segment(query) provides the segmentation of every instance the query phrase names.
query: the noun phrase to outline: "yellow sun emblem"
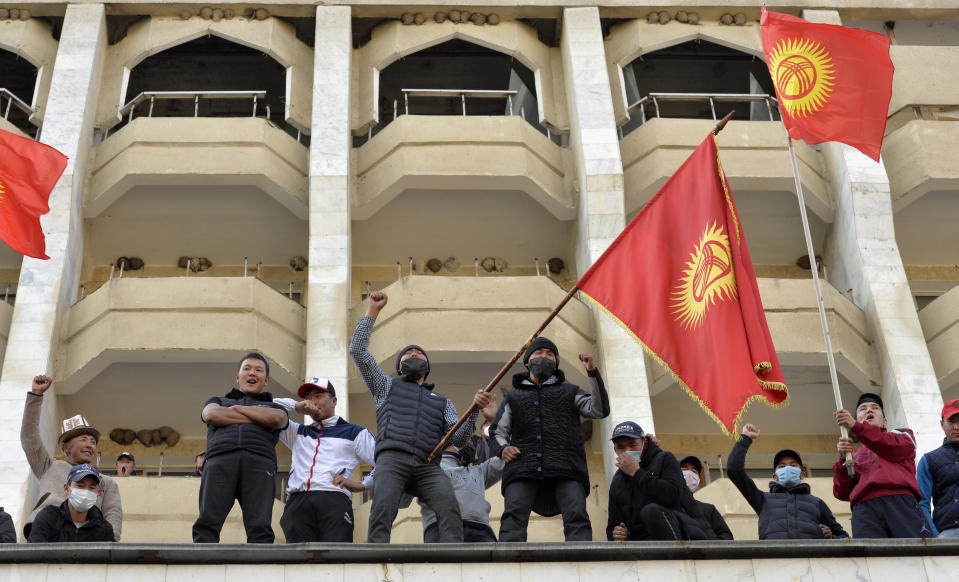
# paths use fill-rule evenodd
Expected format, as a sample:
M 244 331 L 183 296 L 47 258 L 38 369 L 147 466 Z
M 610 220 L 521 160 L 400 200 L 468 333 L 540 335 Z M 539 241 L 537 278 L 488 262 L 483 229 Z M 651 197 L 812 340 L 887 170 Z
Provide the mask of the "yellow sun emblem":
M 807 39 L 797 38 L 789 38 L 781 41 L 770 53 L 768 66 L 773 75 L 773 79 L 781 103 L 791 117 L 804 117 L 820 110 L 827 101 L 831 93 L 835 74 L 832 59 L 827 51 L 818 43 Z
M 704 319 L 708 308 L 718 301 L 737 298 L 737 289 L 728 236 L 724 232 L 723 228 L 714 222 L 706 228 L 695 246 L 678 285 L 674 288 L 672 310 L 675 318 L 685 329 L 692 329 L 698 326 Z

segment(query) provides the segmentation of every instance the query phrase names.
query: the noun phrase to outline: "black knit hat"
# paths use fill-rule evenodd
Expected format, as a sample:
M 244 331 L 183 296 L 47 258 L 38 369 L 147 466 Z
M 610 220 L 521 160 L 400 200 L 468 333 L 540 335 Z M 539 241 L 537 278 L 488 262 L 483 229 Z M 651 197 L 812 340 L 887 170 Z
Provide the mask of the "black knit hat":
M 559 366 L 559 351 L 555 344 L 550 340 L 541 336 L 535 339 L 526 350 L 523 357 L 523 364 L 527 365 L 532 354 L 537 350 L 545 348 L 551 350 L 555 356 L 557 367 Z
M 863 393 L 859 398 L 857 402 L 856 409 L 865 402 L 873 402 L 877 404 L 884 413 L 884 409 L 883 402 L 880 396 L 876 394 L 872 393 Z
M 425 350 L 418 345 L 412 344 L 403 348 L 399 351 L 396 360 L 395 368 L 398 374 L 399 372 L 402 358 L 405 353 L 411 349 L 416 349 L 420 351 L 426 359 L 427 363 L 427 371 L 423 378 L 424 380 L 428 377 L 430 369 L 430 365 L 429 358 Z

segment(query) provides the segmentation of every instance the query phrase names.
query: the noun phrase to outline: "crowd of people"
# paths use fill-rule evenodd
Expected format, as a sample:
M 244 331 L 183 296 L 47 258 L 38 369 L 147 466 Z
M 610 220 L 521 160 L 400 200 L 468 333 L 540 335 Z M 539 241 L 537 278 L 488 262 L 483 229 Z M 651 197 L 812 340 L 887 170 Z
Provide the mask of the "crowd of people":
M 279 440 L 293 452 L 285 506 L 280 523 L 287 542 L 353 542 L 352 493 L 372 491 L 367 542 L 388 543 L 398 510 L 417 498 L 421 508 L 424 542 L 526 541 L 531 511 L 543 516 L 561 515 L 566 541 L 593 540 L 592 525 L 585 505 L 590 488 L 581 422 L 583 418 L 600 419 L 610 415 L 609 396 L 591 354 L 578 354 L 588 380 L 588 391 L 567 381 L 556 344 L 541 336 L 523 354 L 524 371 L 515 375 L 502 403 L 481 389 L 473 396 L 475 410 L 455 432 L 440 457 L 430 460 L 430 453 L 458 423 L 454 404 L 427 382 L 431 360 L 418 344 L 401 348 L 393 370 L 383 370 L 368 349 L 375 321 L 388 300 L 384 292 L 373 292 L 348 350 L 373 398 L 376 411 L 376 434 L 335 414 L 336 388 L 325 378 L 313 377 L 297 389 L 298 400 L 273 397 L 265 388 L 270 383 L 270 365 L 260 353 L 248 353 L 240 362 L 234 390 L 206 401 L 200 416 L 208 428 L 206 450 L 196 455 L 194 477 L 200 477 L 199 514 L 192 531 L 194 543 L 218 543 L 223 524 L 234 503 L 239 501 L 248 543 L 273 543 L 271 522 Z M 852 435 L 837 442 L 838 459 L 833 468 L 833 496 L 852 505 L 852 536 L 858 538 L 959 537 L 959 399 L 946 402 L 941 415 L 943 446 L 924 455 L 916 466 L 916 442 L 909 428 L 888 429 L 881 397 L 868 393 L 860 396 L 855 411 L 836 410 L 834 419 Z M 734 536 L 716 508 L 692 496 L 704 483 L 703 464 L 695 456 L 679 460 L 635 422 L 621 422 L 609 435 L 618 468 L 610 484 L 606 538 L 611 541 L 676 540 L 731 540 Z M 64 421 L 59 441 L 65 460 L 55 460 L 41 442 L 39 421 L 42 399 L 53 380 L 43 375 L 35 377 L 24 407 L 21 442 L 29 464 L 39 483 L 39 494 L 22 530 L 28 542 L 120 541 L 123 509 L 116 481 L 92 466 L 101 434 L 80 415 Z M 728 457 L 728 476 L 758 516 L 758 539 L 832 539 L 849 537 L 824 501 L 811 493 L 800 452 L 785 448 L 774 455 L 769 492 L 761 491 L 745 470 L 746 455 L 761 430 L 747 423 Z M 498 537 L 491 526 L 486 490 L 500 481 L 505 502 Z M 117 459 L 117 476 L 137 475 L 135 456 L 125 451 Z M 11 517 L 0 508 L 0 543 L 17 541 Z M 359 482 L 351 479 L 362 462 L 375 469 Z M 310 425 L 289 420 L 292 413 L 310 416 Z M 843 459 L 851 453 L 855 470 L 851 475 Z M 478 415 L 486 420 L 475 435 Z

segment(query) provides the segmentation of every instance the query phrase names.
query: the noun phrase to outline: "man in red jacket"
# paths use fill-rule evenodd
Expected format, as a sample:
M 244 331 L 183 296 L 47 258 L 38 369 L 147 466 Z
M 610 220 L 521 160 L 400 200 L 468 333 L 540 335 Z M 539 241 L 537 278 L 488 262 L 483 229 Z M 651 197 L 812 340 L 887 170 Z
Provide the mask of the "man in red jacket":
M 913 538 L 933 536 L 918 504 L 919 494 L 915 466 L 916 444 L 912 431 L 907 428 L 887 430 L 882 401 L 877 394 L 863 393 L 858 400 L 855 420 L 849 411 L 839 410 L 833 413 L 837 423 L 847 428 L 862 445 L 853 455 L 855 463 L 855 476 L 849 476 L 844 465 L 844 454 L 853 451 L 853 438 L 841 438 L 837 445 L 840 458 L 834 465 L 834 495 L 838 500 L 850 501 L 852 512 L 852 531 L 855 538 Z

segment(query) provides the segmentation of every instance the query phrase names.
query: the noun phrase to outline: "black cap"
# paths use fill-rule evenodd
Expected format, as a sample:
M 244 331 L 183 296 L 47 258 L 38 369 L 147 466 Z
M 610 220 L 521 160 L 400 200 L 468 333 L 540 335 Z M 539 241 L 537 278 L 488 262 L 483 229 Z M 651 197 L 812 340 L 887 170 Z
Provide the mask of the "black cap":
M 557 368 L 559 364 L 559 351 L 555 344 L 550 340 L 541 336 L 535 339 L 526 350 L 523 357 L 523 364 L 527 365 L 532 354 L 537 350 L 545 348 L 553 352 L 556 359 Z
M 702 473 L 703 469 L 701 461 L 697 457 L 693 456 L 688 456 L 679 461 L 680 467 L 684 464 L 689 464 L 693 466 L 698 473 Z
M 399 374 L 402 356 L 411 349 L 416 349 L 420 351 L 426 359 L 427 363 L 427 371 L 423 378 L 424 380 L 428 377 L 429 373 L 429 357 L 424 349 L 418 345 L 412 344 L 401 349 L 398 353 L 395 368 Z
M 773 466 L 773 470 L 775 471 L 779 464 L 781 460 L 786 457 L 790 457 L 795 459 L 799 463 L 800 467 L 804 467 L 802 459 L 798 452 L 790 449 L 784 449 L 776 453 L 774 457 Z
M 640 439 L 645 438 L 645 434 L 642 428 L 637 423 L 630 421 L 626 421 L 621 423 L 620 423 L 614 427 L 610 440 L 615 440 L 616 438 L 625 437 Z
M 877 404 L 884 413 L 884 409 L 883 402 L 880 396 L 876 394 L 872 393 L 863 393 L 859 398 L 857 402 L 856 407 L 857 408 L 865 402 L 873 402 Z
M 98 483 L 101 481 L 100 473 L 96 468 L 88 464 L 73 465 L 68 473 L 67 479 L 67 483 L 79 482 L 87 476 L 91 476 L 95 478 Z
M 118 461 L 123 458 L 127 458 L 133 462 L 135 463 L 135 459 L 134 455 L 128 452 L 124 451 L 118 456 L 116 460 Z

